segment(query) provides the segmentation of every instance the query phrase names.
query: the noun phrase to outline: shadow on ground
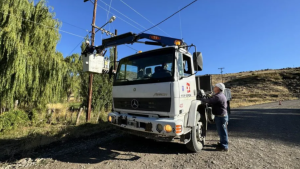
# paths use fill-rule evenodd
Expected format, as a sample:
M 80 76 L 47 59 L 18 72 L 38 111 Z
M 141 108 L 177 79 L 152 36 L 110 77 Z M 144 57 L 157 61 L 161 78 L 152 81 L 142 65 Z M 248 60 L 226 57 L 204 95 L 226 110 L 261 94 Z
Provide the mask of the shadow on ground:
M 254 109 L 248 108 L 246 109 L 234 109 L 231 114 L 228 128 L 230 136 L 232 140 L 236 137 L 243 137 L 257 139 L 267 139 L 271 141 L 280 141 L 290 145 L 293 144 L 300 144 L 300 109 Z M 179 144 L 158 142 L 126 134 L 122 134 L 123 135 L 107 142 L 91 146 L 87 146 L 84 148 L 60 155 L 53 154 L 53 155 L 49 157 L 59 161 L 73 163 L 88 163 L 93 164 L 108 160 L 125 160 L 134 161 L 140 159 L 145 154 L 182 154 L 191 153 L 186 149 L 185 145 Z M 209 125 L 209 133 L 216 132 L 215 125 Z M 213 145 L 209 145 L 203 148 L 206 151 L 213 151 Z M 121 134 L 118 131 L 114 130 L 109 133 L 105 133 L 106 135 Z M 44 157 L 36 153 L 35 155 L 30 155 L 27 157 L 36 158 Z M 60 145 L 61 148 L 69 146 L 70 142 L 65 143 Z M 80 143 L 80 141 L 76 140 L 73 144 Z M 105 137 L 105 135 L 98 135 L 97 137 Z M 211 142 L 215 142 L 218 140 L 208 140 Z M 55 149 L 51 151 L 55 151 Z
M 300 109 L 234 109 L 231 114 L 228 128 L 230 137 L 234 140 L 234 137 L 244 137 L 256 139 L 267 139 L 271 141 L 275 140 L 284 142 L 288 144 L 300 144 Z M 172 143 L 163 143 L 129 135 L 125 135 L 118 138 L 109 143 L 103 145 L 99 145 L 90 149 L 76 153 L 68 154 L 63 156 L 55 157 L 56 160 L 67 162 L 82 163 L 98 163 L 107 160 L 129 160 L 134 161 L 142 157 L 134 155 L 132 155 L 137 153 L 148 154 L 146 153 L 155 154 L 183 154 L 190 153 L 184 145 Z M 204 151 L 214 151 L 214 145 L 209 144 L 204 147 Z M 209 133 L 216 132 L 215 125 L 209 125 Z M 216 142 L 219 140 L 209 140 L 209 142 Z

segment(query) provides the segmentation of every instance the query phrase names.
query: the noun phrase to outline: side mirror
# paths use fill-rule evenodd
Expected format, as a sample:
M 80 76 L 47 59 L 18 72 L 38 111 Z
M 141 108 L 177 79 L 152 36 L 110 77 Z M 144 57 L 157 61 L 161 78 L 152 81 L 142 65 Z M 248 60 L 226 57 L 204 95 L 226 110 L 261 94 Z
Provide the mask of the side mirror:
M 113 69 L 113 66 L 111 66 L 108 73 L 109 74 L 109 78 L 110 80 L 113 75 L 114 77 L 116 73 Z
M 194 70 L 197 71 L 202 71 L 203 67 L 203 62 L 202 53 L 200 52 L 195 52 L 194 51 L 193 56 Z

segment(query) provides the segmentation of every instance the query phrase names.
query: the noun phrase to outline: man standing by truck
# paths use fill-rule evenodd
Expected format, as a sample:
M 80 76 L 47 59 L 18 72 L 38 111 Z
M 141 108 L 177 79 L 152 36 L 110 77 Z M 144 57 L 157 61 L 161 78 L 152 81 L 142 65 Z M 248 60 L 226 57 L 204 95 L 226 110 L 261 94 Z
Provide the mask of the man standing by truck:
M 227 107 L 227 100 L 224 94 L 225 86 L 223 83 L 220 83 L 216 84 L 213 90 L 214 90 L 214 94 L 211 98 L 205 99 L 201 99 L 202 102 L 207 103 L 212 106 L 212 112 L 215 116 L 215 121 L 219 137 L 220 137 L 220 141 L 217 145 L 217 148 L 215 149 L 222 151 L 228 151 L 228 139 L 227 124 L 228 120 Z

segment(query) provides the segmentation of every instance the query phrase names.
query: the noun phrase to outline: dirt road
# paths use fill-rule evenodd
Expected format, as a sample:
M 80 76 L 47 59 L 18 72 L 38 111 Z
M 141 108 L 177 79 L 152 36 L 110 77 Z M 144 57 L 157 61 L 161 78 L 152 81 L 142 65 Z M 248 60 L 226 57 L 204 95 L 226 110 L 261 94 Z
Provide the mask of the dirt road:
M 23 165 L 29 168 L 47 168 L 51 169 L 58 168 L 97 168 L 101 169 L 120 168 L 139 168 L 222 168 L 292 168 L 300 168 L 300 100 L 283 102 L 281 106 L 276 103 L 266 104 L 234 109 L 230 118 L 228 130 L 229 130 L 230 151 L 228 153 L 215 151 L 214 145 L 218 140 L 215 125 L 209 125 L 209 130 L 206 145 L 201 153 L 196 154 L 188 152 L 184 145 L 168 143 L 162 143 L 112 131 L 104 134 L 100 137 L 81 140 L 52 147 L 48 150 L 46 149 L 28 157 L 29 159 L 23 159 L 16 164 L 11 164 L 5 167 L 12 168 Z M 36 159 L 31 166 L 30 162 L 31 159 Z

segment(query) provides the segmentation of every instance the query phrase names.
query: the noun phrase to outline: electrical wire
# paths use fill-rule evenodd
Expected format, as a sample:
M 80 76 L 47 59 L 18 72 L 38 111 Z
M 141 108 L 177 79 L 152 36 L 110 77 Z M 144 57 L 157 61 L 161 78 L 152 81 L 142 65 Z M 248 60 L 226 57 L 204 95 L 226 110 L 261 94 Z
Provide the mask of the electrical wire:
M 39 25 L 43 26 L 50 29 L 55 29 L 61 32 L 62 32 L 75 36 L 82 38 L 85 38 L 81 36 L 67 31 L 65 31 L 61 29 L 57 28 L 44 25 L 40 23 L 35 22 L 27 19 L 16 16 L 12 14 L 2 12 L 1 10 L 0 13 L 8 15 L 15 17 L 19 19 L 21 19 L 25 21 L 26 21 Z
M 138 52 L 138 50 L 131 47 L 132 46 L 126 45 L 125 46 L 127 47 L 137 52 Z
M 71 26 L 75 27 L 82 30 L 89 32 L 90 31 L 84 28 L 82 28 L 80 27 L 67 22 L 60 20 L 63 24 L 67 24 Z
M 82 43 L 85 39 L 84 37 L 84 39 L 80 41 L 80 43 L 76 45 L 74 49 L 70 52 L 68 56 L 69 56 L 73 53 L 76 48 L 77 50 L 77 48 L 81 43 L 82 45 Z M 89 34 L 89 33 L 85 36 L 87 37 Z
M 122 0 L 120 0 L 121 2 L 132 10 L 143 18 L 147 21 L 153 25 L 156 25 L 140 13 L 137 11 L 132 7 L 126 3 Z M 158 26 L 157 28 L 167 35 L 170 36 L 170 35 L 160 28 Z
M 127 16 L 116 9 L 112 7 L 110 8 L 114 10 L 117 12 L 122 15 L 126 18 L 128 19 L 137 25 L 143 28 L 143 29 L 147 29 L 146 28 L 132 19 Z M 112 14 L 116 16 L 116 15 L 109 11 L 104 8 L 98 4 L 96 5 L 98 6 Z M 100 1 L 107 6 L 110 6 L 108 4 L 101 0 Z M 119 19 L 119 16 L 118 17 Z
M 181 13 L 179 11 L 179 17 L 180 23 L 180 27 L 181 39 L 183 38 L 182 31 L 182 24 L 181 17 Z
M 131 24 L 125 20 L 111 12 L 108 12 L 115 16 L 119 19 L 131 26 L 137 29 L 138 30 L 143 31 L 139 28 L 138 28 L 135 26 Z M 103 9 L 103 10 L 108 11 L 108 10 L 103 7 L 99 5 L 97 6 Z
M 112 0 L 110 0 L 110 3 L 109 8 L 107 14 L 107 21 L 108 23 L 108 18 L 111 6 L 112 2 Z
M 157 24 L 147 29 L 140 33 L 143 33 L 152 29 L 157 26 L 166 21 L 181 11 L 191 5 L 197 1 L 198 0 L 195 0 L 193 1 L 179 10 L 174 13 L 160 22 Z

